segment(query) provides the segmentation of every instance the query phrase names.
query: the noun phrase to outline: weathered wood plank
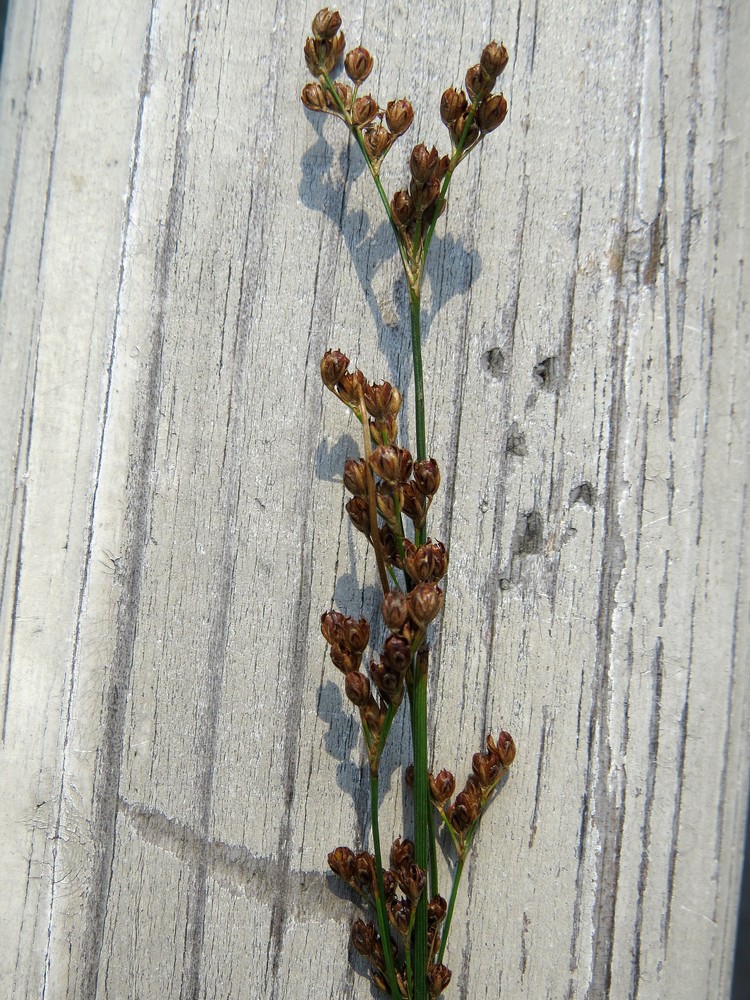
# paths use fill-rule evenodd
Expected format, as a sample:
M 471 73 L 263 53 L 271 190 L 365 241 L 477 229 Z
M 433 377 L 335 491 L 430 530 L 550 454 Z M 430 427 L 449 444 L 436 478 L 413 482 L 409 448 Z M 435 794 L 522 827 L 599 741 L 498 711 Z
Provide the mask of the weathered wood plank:
M 351 902 L 329 891 L 324 855 L 337 843 L 363 844 L 369 831 L 359 738 L 316 629 L 319 612 L 332 603 L 352 613 L 376 607 L 375 570 L 345 521 L 339 473 L 355 432 L 319 386 L 317 360 L 327 346 L 342 347 L 369 375 L 400 381 L 410 402 L 405 304 L 391 241 L 356 153 L 340 130 L 301 111 L 302 45 L 314 8 L 136 0 L 126 10 L 83 0 L 12 4 L 2 82 L 0 370 L 2 593 L 2 859 L 1 993 L 18 998 L 360 997 L 370 989 L 345 957 Z M 748 776 L 747 389 L 750 372 L 745 278 L 748 111 L 743 82 L 750 12 L 742 2 L 478 4 L 457 16 L 451 5 L 373 1 L 343 15 L 350 43 L 366 42 L 378 58 L 371 84 L 381 100 L 407 93 L 416 103 L 415 135 L 445 145 L 435 109 L 443 84 L 456 83 L 490 35 L 509 44 L 509 120 L 465 170 L 434 246 L 425 341 L 430 446 L 445 474 L 432 531 L 451 545 L 446 613 L 433 664 L 434 763 L 463 772 L 487 729 L 510 728 L 521 748 L 511 779 L 485 822 L 458 907 L 449 959 L 464 998 L 726 997 L 729 988 Z M 398 770 L 405 733 L 396 725 L 382 828 L 402 832 Z M 405 149 L 386 165 L 388 188 L 400 182 Z

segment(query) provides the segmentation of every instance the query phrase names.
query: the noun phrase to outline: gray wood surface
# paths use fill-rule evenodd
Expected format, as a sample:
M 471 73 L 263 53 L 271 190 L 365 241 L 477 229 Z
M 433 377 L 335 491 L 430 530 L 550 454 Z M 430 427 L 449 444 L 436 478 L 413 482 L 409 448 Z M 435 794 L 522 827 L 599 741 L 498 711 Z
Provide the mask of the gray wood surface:
M 372 378 L 397 380 L 412 407 L 406 311 L 394 246 L 360 159 L 338 123 L 303 112 L 298 95 L 307 79 L 300 50 L 316 5 L 235 3 L 224 0 L 11 0 L 0 94 L 0 536 L 2 551 L 0 715 L 0 995 L 11 998 L 146 1000 L 367 997 L 371 990 L 346 951 L 354 905 L 326 874 L 325 854 L 339 843 L 363 846 L 369 833 L 361 742 L 317 627 L 322 609 L 374 610 L 376 569 L 343 514 L 342 460 L 357 450 L 355 429 L 318 381 L 318 357 L 339 346 Z M 729 995 L 748 779 L 748 400 L 747 235 L 750 6 L 743 0 L 600 0 L 465 4 L 372 0 L 343 9 L 348 40 L 375 52 L 372 87 L 381 102 L 408 94 L 417 108 L 414 129 L 386 163 L 387 188 L 400 186 L 411 141 L 446 144 L 436 105 L 492 36 L 507 43 L 509 119 L 462 171 L 432 253 L 425 338 L 429 447 L 445 473 L 430 531 L 451 547 L 446 609 L 432 664 L 433 762 L 464 774 L 487 729 L 510 728 L 520 748 L 509 782 L 484 822 L 458 905 L 448 959 L 456 998 L 702 1000 Z M 386 772 L 382 825 L 387 838 L 403 830 L 399 767 L 407 752 L 404 726 L 396 725 Z

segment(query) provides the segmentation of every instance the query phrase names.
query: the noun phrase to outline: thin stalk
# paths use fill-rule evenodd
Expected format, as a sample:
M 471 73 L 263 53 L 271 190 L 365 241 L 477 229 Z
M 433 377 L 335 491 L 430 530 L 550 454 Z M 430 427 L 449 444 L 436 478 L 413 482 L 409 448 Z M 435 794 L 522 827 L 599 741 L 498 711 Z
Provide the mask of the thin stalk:
M 427 771 L 427 651 L 424 647 L 417 652 L 415 663 L 412 706 L 412 736 L 414 761 L 415 857 L 416 864 L 424 871 L 428 871 L 429 845 L 429 823 L 428 814 L 431 807 Z M 428 957 L 427 934 L 427 891 L 423 891 L 417 903 L 414 931 L 415 974 L 414 989 L 414 1000 L 426 1000 L 426 974 Z
M 465 859 L 465 854 L 459 857 L 453 879 L 452 888 L 441 936 L 441 943 L 437 958 L 437 964 L 442 963 L 452 919 L 455 904 L 460 880 L 462 875 Z
M 377 892 L 375 899 L 379 928 L 383 949 L 388 982 L 392 998 L 400 998 L 394 963 L 390 945 L 390 933 L 385 901 L 385 895 L 378 815 L 379 785 L 379 778 L 377 769 L 370 768 L 370 780 L 371 819 L 376 867 Z

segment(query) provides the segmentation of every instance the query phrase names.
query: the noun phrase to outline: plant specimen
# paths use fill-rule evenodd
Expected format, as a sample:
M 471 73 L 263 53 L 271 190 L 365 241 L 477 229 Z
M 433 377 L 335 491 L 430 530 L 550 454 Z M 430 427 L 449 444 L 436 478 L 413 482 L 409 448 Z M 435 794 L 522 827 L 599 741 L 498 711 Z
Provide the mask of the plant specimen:
M 410 186 L 388 198 L 380 178 L 380 167 L 395 141 L 409 130 L 415 112 L 407 99 L 391 100 L 383 110 L 372 96 L 359 93 L 373 66 L 373 57 L 364 47 L 353 48 L 343 59 L 348 84 L 331 79 L 344 57 L 345 41 L 338 12 L 325 8 L 316 15 L 304 50 L 307 67 L 316 80 L 303 87 L 302 101 L 309 110 L 326 113 L 343 121 L 360 148 L 391 225 L 402 262 L 408 288 L 414 380 L 416 456 L 397 444 L 401 392 L 388 382 L 372 383 L 338 350 L 328 350 L 320 363 L 323 383 L 351 411 L 362 427 L 363 456 L 345 461 L 343 480 L 352 497 L 345 506 L 352 522 L 372 546 L 383 592 L 381 611 L 388 633 L 380 658 L 371 658 L 368 676 L 359 669 L 370 638 L 370 623 L 333 610 L 323 613 L 320 625 L 334 664 L 344 675 L 346 697 L 358 710 L 368 755 L 373 853 L 338 847 L 327 856 L 330 867 L 373 909 L 377 923 L 355 920 L 351 933 L 353 946 L 370 962 L 374 985 L 391 997 L 420 1000 L 441 995 L 452 977 L 443 961 L 461 875 L 482 814 L 514 758 L 515 746 L 508 732 L 486 737 L 486 749 L 474 755 L 467 783 L 455 796 L 455 778 L 447 769 L 433 775 L 428 769 L 427 748 L 428 628 L 440 613 L 444 594 L 439 585 L 449 566 L 445 545 L 426 536 L 429 508 L 440 484 L 439 466 L 427 453 L 420 326 L 422 286 L 428 252 L 456 168 L 507 116 L 507 100 L 493 89 L 509 58 L 504 46 L 491 42 L 465 76 L 465 90 L 446 89 L 439 110 L 450 137 L 450 155 L 418 143 L 410 152 Z M 414 838 L 393 840 L 387 868 L 383 862 L 378 819 L 379 769 L 384 746 L 405 692 L 410 715 L 413 763 L 405 771 L 414 799 Z M 442 823 L 453 847 L 452 884 L 448 900 L 439 894 L 436 831 Z

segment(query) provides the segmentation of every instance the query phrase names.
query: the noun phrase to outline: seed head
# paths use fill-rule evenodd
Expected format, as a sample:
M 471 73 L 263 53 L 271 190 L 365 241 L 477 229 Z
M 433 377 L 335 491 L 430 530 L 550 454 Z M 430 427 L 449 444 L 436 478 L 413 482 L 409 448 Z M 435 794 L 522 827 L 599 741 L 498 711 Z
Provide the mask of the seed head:
M 392 140 L 392 136 L 386 128 L 381 125 L 375 125 L 364 129 L 363 138 L 369 157 L 377 162 L 387 151 Z
M 394 871 L 395 876 L 400 888 L 411 901 L 413 903 L 417 902 L 426 884 L 426 877 L 425 872 L 414 863 L 409 863 L 401 866 Z
M 368 503 L 361 497 L 354 497 L 346 504 L 345 508 L 352 522 L 357 529 L 369 537 L 370 531 L 370 520 Z
M 468 106 L 468 102 L 466 96 L 463 91 L 457 91 L 453 88 L 450 88 L 443 93 L 441 98 L 440 109 L 441 118 L 444 123 L 449 126 L 455 121 L 457 117 L 465 112 Z
M 483 789 L 487 789 L 493 786 L 504 770 L 503 766 L 498 758 L 494 755 L 477 752 L 473 755 L 472 764 L 472 770 Z
M 348 847 L 340 846 L 332 852 L 328 854 L 328 864 L 332 871 L 347 882 L 351 882 L 355 874 L 355 855 Z
M 466 127 L 467 121 L 467 114 L 462 114 L 453 124 L 450 129 L 451 137 L 454 143 L 458 145 Z M 473 145 L 480 138 L 480 132 L 478 126 L 474 120 L 470 126 L 464 140 L 463 149 L 467 149 Z
M 331 610 L 321 614 L 321 631 L 324 637 L 329 644 L 341 644 L 343 640 L 343 624 L 345 620 L 345 616 L 341 613 L 335 610 Z
M 492 81 L 491 86 L 493 86 L 496 79 L 504 70 L 508 62 L 509 57 L 507 50 L 504 45 L 499 45 L 492 40 L 483 50 L 480 60 L 480 65 L 487 76 Z
M 416 210 L 414 201 L 408 191 L 404 190 L 399 190 L 394 195 L 391 202 L 391 210 L 394 221 L 399 228 L 405 229 L 414 221 L 416 214 Z
M 345 488 L 355 497 L 366 497 L 368 490 L 366 465 L 365 461 L 361 459 L 357 460 L 350 458 L 345 461 L 344 467 L 343 480 Z
M 429 538 L 426 543 L 413 550 L 409 550 L 404 559 L 404 568 L 412 580 L 419 582 L 434 582 L 442 578 L 447 570 L 448 558 L 444 544 L 440 542 L 432 542 Z
M 492 86 L 487 87 L 487 79 L 480 64 L 476 64 L 467 71 L 465 79 L 465 86 L 470 98 L 474 99 L 477 96 L 483 96 L 485 86 L 488 92 Z
M 374 419 L 381 419 L 396 416 L 401 408 L 402 398 L 400 391 L 385 380 L 382 384 L 366 384 L 364 388 L 364 394 L 365 404 L 368 412 Z
M 395 485 L 406 482 L 409 478 L 412 468 L 412 456 L 407 450 L 394 445 L 379 445 L 372 453 L 369 460 L 373 470 L 382 480 L 391 485 Z
M 358 919 L 353 922 L 351 930 L 351 940 L 355 949 L 366 958 L 371 958 L 377 953 L 380 942 L 374 924 L 370 923 L 365 923 L 362 919 Z
M 399 695 L 403 686 L 404 680 L 403 674 L 395 671 L 383 662 L 374 662 L 370 664 L 370 673 L 372 680 L 385 700 L 391 703 L 397 701 Z
M 319 83 L 308 83 L 302 90 L 301 98 L 303 103 L 309 110 L 320 112 L 326 111 L 327 107 L 325 93 L 322 87 Z
M 330 646 L 330 657 L 333 664 L 345 675 L 358 670 L 361 662 L 361 655 L 353 652 L 347 649 L 342 645 L 335 643 Z
M 434 458 L 430 458 L 415 463 L 413 467 L 413 478 L 416 485 L 420 492 L 428 497 L 433 497 L 439 488 L 440 482 L 440 474 L 438 465 Z
M 403 936 L 407 935 L 411 923 L 412 907 L 411 901 L 407 899 L 398 898 L 388 899 L 387 906 L 388 914 L 390 921 L 397 931 Z
M 337 384 L 346 372 L 349 364 L 349 358 L 341 352 L 337 350 L 327 350 L 324 355 L 320 365 L 321 375 L 323 382 L 329 390 L 334 390 Z M 307 86 L 317 86 L 322 91 L 318 84 L 311 84 Z
M 322 8 L 314 17 L 312 23 L 312 29 L 314 37 L 318 40 L 329 40 L 334 37 L 341 27 L 342 21 L 339 13 L 328 8 Z
M 429 966 L 427 970 L 427 979 L 428 991 L 430 998 L 435 998 L 441 995 L 447 988 L 451 980 L 452 976 L 451 970 L 441 963 L 437 963 Z
M 509 768 L 516 756 L 516 748 L 512 736 L 506 731 L 501 731 L 496 742 L 492 737 L 491 734 L 487 736 L 486 744 L 490 753 L 498 758 L 503 766 Z
M 482 133 L 487 133 L 498 127 L 505 119 L 508 109 L 507 101 L 502 94 L 494 94 L 489 97 L 480 104 L 477 110 L 476 117 L 476 122 L 479 128 Z
M 426 510 L 425 497 L 418 490 L 414 482 L 408 482 L 403 486 L 402 508 L 402 512 L 412 520 L 417 527 L 421 527 L 424 521 L 426 514 Z
M 447 902 L 442 896 L 436 895 L 428 902 L 428 923 L 431 925 L 437 925 L 442 922 L 447 912 Z
M 398 869 L 406 865 L 413 863 L 415 858 L 415 845 L 411 840 L 398 838 L 392 844 L 390 852 L 390 864 L 393 869 Z
M 434 146 L 429 151 L 424 143 L 420 143 L 413 148 L 410 158 L 410 168 L 413 179 L 417 184 L 422 185 L 432 177 L 436 167 L 440 158 L 437 150 Z
M 394 671 L 403 675 L 410 665 L 412 656 L 409 642 L 402 636 L 395 634 L 390 634 L 386 640 L 384 646 L 383 658 L 385 663 Z
M 352 120 L 355 125 L 359 127 L 363 127 L 373 121 L 378 114 L 380 110 L 376 100 L 372 96 L 368 95 L 359 98 L 355 101 L 352 110 Z
M 347 697 L 351 703 L 360 708 L 364 708 L 370 700 L 370 685 L 369 681 L 365 675 L 358 671 L 353 671 L 346 674 L 345 681 L 345 692 Z
M 341 103 L 345 109 L 349 110 L 351 106 L 352 90 L 348 85 L 337 82 L 334 85 L 334 89 Z M 326 89 L 325 96 L 329 110 L 340 116 L 340 110 L 339 105 L 331 92 Z
M 345 70 L 350 79 L 356 84 L 361 84 L 369 75 L 373 67 L 373 57 L 366 48 L 360 46 L 351 50 L 345 57 Z
M 455 790 L 455 778 L 450 771 L 443 769 L 435 776 L 429 774 L 429 781 L 430 791 L 433 801 L 437 804 L 441 805 L 452 797 Z
M 435 583 L 420 583 L 409 593 L 410 607 L 410 616 L 417 626 L 423 628 L 436 618 L 442 608 L 443 592 Z
M 409 607 L 408 597 L 402 592 L 398 590 L 393 590 L 384 597 L 381 604 L 381 611 L 386 625 L 390 630 L 395 632 L 401 629 L 408 619 Z
M 413 122 L 414 112 L 411 103 L 405 99 L 397 99 L 399 100 L 389 102 L 386 109 L 386 123 L 388 128 L 393 135 L 398 136 L 404 134 L 409 128 Z

